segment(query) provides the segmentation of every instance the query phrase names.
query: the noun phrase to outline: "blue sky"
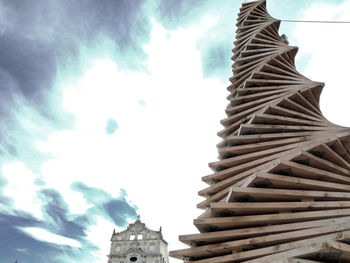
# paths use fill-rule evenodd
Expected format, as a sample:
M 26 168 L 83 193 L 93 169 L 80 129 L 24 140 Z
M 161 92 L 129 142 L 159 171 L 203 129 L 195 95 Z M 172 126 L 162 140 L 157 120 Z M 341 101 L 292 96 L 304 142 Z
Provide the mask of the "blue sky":
M 158 229 L 161 225 L 170 250 L 184 247 L 177 241 L 178 235 L 196 232 L 191 221 L 201 213 L 194 207 L 201 200 L 196 193 L 203 188 L 201 177 L 210 173 L 207 163 L 217 159 L 216 144 L 220 141 L 216 134 L 221 128 L 218 120 L 225 118 L 228 78 L 232 75 L 230 58 L 235 29 L 235 21 L 241 1 L 223 0 L 210 1 L 186 0 L 79 0 L 75 1 L 61 0 L 45 1 L 1 0 L 0 5 L 0 123 L 0 262 L 36 263 L 105 262 L 113 229 L 122 230 L 141 213 L 141 220 L 151 228 Z M 348 49 L 350 25 L 300 24 L 282 23 L 280 32 L 288 35 L 290 44 L 299 46 L 297 65 L 300 71 L 309 78 L 327 83 L 321 98 L 321 108 L 331 121 L 346 126 L 350 126 L 350 120 L 345 110 L 350 93 L 347 79 L 350 57 Z M 273 16 L 280 19 L 337 20 L 350 20 L 350 1 L 303 0 L 268 0 L 268 9 Z

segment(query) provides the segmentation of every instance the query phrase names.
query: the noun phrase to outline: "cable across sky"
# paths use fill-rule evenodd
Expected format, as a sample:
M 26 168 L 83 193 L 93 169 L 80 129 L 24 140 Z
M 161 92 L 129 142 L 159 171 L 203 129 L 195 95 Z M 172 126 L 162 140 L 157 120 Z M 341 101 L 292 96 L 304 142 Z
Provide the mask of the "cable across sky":
M 291 20 L 285 19 L 287 20 L 285 20 L 284 19 L 279 21 L 286 22 L 305 23 L 326 23 L 343 24 L 350 24 L 350 21 L 333 21 L 317 20 Z

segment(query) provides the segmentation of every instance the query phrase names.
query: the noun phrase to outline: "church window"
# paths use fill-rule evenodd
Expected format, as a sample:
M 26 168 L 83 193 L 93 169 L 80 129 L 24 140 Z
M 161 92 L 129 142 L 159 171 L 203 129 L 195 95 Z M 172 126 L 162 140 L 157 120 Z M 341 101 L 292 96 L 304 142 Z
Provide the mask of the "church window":
M 137 261 L 137 257 L 132 257 L 131 256 L 130 261 L 133 262 Z
M 130 240 L 135 240 L 135 235 L 130 235 Z
M 143 235 L 141 234 L 140 233 L 137 237 L 138 240 L 142 240 L 143 239 Z

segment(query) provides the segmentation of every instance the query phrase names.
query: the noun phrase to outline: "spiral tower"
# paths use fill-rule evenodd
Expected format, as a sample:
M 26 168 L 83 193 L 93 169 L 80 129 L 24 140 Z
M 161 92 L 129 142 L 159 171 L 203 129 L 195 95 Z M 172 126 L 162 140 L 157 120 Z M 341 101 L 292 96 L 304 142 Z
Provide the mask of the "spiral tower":
M 206 263 L 247 262 L 255 263 L 276 262 L 350 262 L 350 129 L 333 124 L 322 115 L 319 105 L 320 92 L 325 84 L 313 81 L 300 74 L 296 69 L 294 61 L 298 48 L 289 45 L 284 35 L 280 36 L 278 32 L 280 21 L 270 16 L 266 9 L 266 0 L 260 0 L 251 2 L 243 3 L 238 16 L 235 46 L 233 50 L 233 75 L 230 79 L 228 103 L 226 110 L 227 117 L 221 121 L 224 129 L 217 134 L 223 139 L 218 145 L 219 160 L 209 164 L 213 173 L 201 179 L 209 185 L 198 194 L 206 199 L 197 205 L 205 212 L 193 221 L 199 233 L 179 236 L 180 240 L 190 247 L 170 252 L 170 256 L 181 259 L 185 262 Z

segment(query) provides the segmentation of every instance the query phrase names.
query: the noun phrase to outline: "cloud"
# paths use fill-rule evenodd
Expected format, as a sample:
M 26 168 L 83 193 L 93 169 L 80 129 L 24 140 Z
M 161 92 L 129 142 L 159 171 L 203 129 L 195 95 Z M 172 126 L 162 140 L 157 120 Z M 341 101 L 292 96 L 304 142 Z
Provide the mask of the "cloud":
M 37 150 L 37 141 L 48 138 L 55 130 L 68 130 L 73 128 L 76 120 L 74 114 L 65 108 L 62 102 L 64 94 L 64 86 L 82 76 L 94 60 L 103 58 L 118 63 L 118 71 L 132 70 L 148 71 L 148 55 L 143 46 L 149 42 L 152 28 L 150 16 L 157 14 L 157 20 L 167 28 L 198 24 L 204 19 L 208 19 L 205 10 L 214 11 L 217 7 L 208 1 L 199 5 L 197 1 L 154 1 L 148 0 L 122 1 L 107 0 L 102 2 L 97 0 L 79 1 L 49 1 L 40 0 L 30 4 L 22 1 L 2 1 L 0 11 L 1 17 L 0 48 L 7 51 L 0 54 L 0 90 L 2 101 L 0 108 L 0 149 L 5 161 L 20 160 L 34 172 L 40 172 L 40 165 L 53 156 Z M 211 27 L 219 37 L 198 45 L 202 58 L 204 77 L 219 76 L 223 72 L 229 72 L 230 59 L 222 60 L 225 56 L 224 47 L 230 47 L 231 38 L 222 38 L 223 18 L 215 28 Z M 215 12 L 214 16 L 220 16 L 223 9 L 228 10 L 224 0 L 223 8 Z M 144 101 L 142 96 L 137 100 Z
M 56 245 L 39 241 L 28 235 L 21 230 L 22 227 L 27 227 L 32 226 L 37 227 L 41 225 L 41 222 L 35 219 L 27 213 L 18 212 L 13 215 L 9 215 L 2 212 L 0 214 L 0 233 L 1 237 L 0 242 L 1 249 L 0 252 L 0 257 L 3 262 L 13 262 L 17 259 L 21 262 L 47 262 L 47 258 L 51 258 L 52 255 L 60 253 L 60 248 Z M 26 252 L 30 250 L 30 254 Z
M 6 160 L 20 159 L 34 171 L 38 172 L 42 163 L 49 157 L 36 150 L 35 139 L 46 138 L 53 130 L 62 129 L 71 129 L 74 125 L 74 117 L 62 108 L 62 97 L 61 82 L 71 76 L 78 76 L 81 72 L 88 56 L 109 56 L 119 60 L 119 68 L 124 70 L 132 68 L 145 70 L 144 62 L 147 58 L 141 46 L 148 41 L 151 28 L 144 0 L 127 1 L 123 0 L 117 1 L 111 0 L 101 1 L 95 0 L 61 1 L 57 0 L 49 1 L 40 0 L 33 2 L 0 0 L 0 11 L 0 49 L 4 51 L 0 55 L 0 93 L 2 100 L 0 107 L 0 151 Z
M 0 197 L 7 198 L 8 200 L 7 204 L 2 203 L 5 210 L 9 212 L 9 208 L 12 207 L 14 211 L 25 211 L 31 214 L 37 218 L 41 218 L 41 205 L 39 200 L 37 196 L 37 192 L 39 189 L 34 183 L 38 176 L 38 175 L 32 172 L 26 167 L 24 163 L 17 161 L 16 162 L 8 163 L 3 165 L 1 170 L 4 183 L 0 193 Z
M 76 182 L 72 184 L 72 189 L 82 194 L 84 198 L 88 204 L 93 204 L 93 206 L 87 210 L 86 214 L 86 218 L 89 219 L 93 218 L 97 215 L 103 215 L 105 219 L 109 220 L 117 226 L 127 226 L 129 218 L 136 218 L 137 215 L 135 206 L 131 206 L 125 199 L 126 195 L 126 191 L 123 189 L 121 189 L 121 195 L 117 198 L 113 198 L 112 195 L 101 189 L 90 187 L 85 184 L 81 182 Z
M 50 258 L 50 262 L 65 263 L 76 262 L 79 258 L 80 262 L 92 262 L 101 257 L 101 253 L 107 253 L 106 249 L 102 250 L 101 241 L 107 245 L 111 230 L 115 227 L 123 227 L 131 220 L 136 218 L 136 207 L 127 203 L 125 190 L 121 190 L 120 194 L 117 198 L 100 189 L 88 186 L 80 182 L 75 182 L 71 187 L 83 195 L 89 205 L 88 209 L 83 213 L 73 214 L 68 203 L 59 191 L 45 187 L 45 185 L 36 185 L 30 184 L 36 177 L 20 163 L 5 166 L 3 172 L 5 179 L 0 189 L 0 200 L 6 200 L 0 207 L 0 260 L 6 262 L 13 262 L 17 260 L 24 263 L 38 262 L 36 263 L 46 262 Z M 42 211 L 40 216 L 33 208 L 33 199 Z M 19 174 L 23 173 L 23 179 L 12 175 L 17 172 Z M 16 189 L 16 185 L 20 187 L 25 186 L 27 191 Z M 28 180 L 27 184 L 18 184 L 22 179 Z M 29 200 L 26 204 L 23 198 L 21 202 L 21 195 Z M 103 219 L 105 225 L 98 225 Z M 100 239 L 90 239 L 91 235 Z M 103 228 L 107 225 L 107 229 Z
M 199 19 L 197 17 L 202 17 L 205 12 L 206 8 L 203 8 L 211 1 L 205 0 L 206 1 L 200 0 L 181 0 L 177 1 L 167 0 L 155 0 L 157 7 L 157 11 L 156 13 L 158 18 L 162 23 L 165 28 L 174 30 L 183 27 L 188 26 L 192 24 Z
M 51 189 L 44 189 L 39 192 L 39 197 L 41 200 L 43 216 L 45 222 L 50 231 L 63 236 L 77 239 L 82 238 L 85 236 L 84 230 L 85 228 L 81 221 L 85 221 L 87 220 L 82 220 L 80 215 L 77 216 L 70 214 L 69 207 L 61 195 L 57 190 Z
M 203 23 L 203 21 L 213 21 L 208 24 L 206 30 L 197 40 L 197 47 L 201 56 L 201 64 L 203 77 L 208 78 L 214 77 L 225 81 L 230 73 L 232 41 L 233 40 L 235 19 L 232 15 L 232 10 L 237 10 L 240 5 L 240 1 L 231 1 L 227 0 L 215 1 L 199 1 L 195 0 L 189 1 L 175 1 L 167 0 L 165 1 L 159 1 L 158 18 L 164 27 L 172 30 L 191 27 Z M 233 17 L 229 21 L 227 17 Z M 227 34 L 227 32 L 232 32 L 232 34 Z
M 44 229 L 40 228 L 31 227 L 22 228 L 22 229 L 25 233 L 26 232 L 34 238 L 42 241 L 59 245 L 64 245 L 72 247 L 81 247 L 80 243 L 78 241 L 59 235 L 54 234 Z M 25 252 L 28 250 L 26 249 L 16 249 L 17 251 L 21 252 Z
M 119 127 L 118 123 L 115 119 L 111 118 L 110 117 L 107 121 L 106 126 L 106 133 L 109 134 L 113 134 Z
M 138 100 L 139 105 L 144 106 L 146 106 L 146 101 L 142 100 Z
M 231 35 L 227 35 L 228 28 L 232 28 L 234 23 L 228 23 L 224 21 L 217 16 L 217 21 L 215 25 L 208 29 L 206 33 L 201 36 L 197 41 L 197 48 L 199 49 L 201 56 L 201 63 L 202 67 L 203 77 L 208 78 L 213 78 L 224 79 L 231 75 L 232 73 L 230 69 L 232 62 L 230 59 L 232 55 L 232 40 Z M 226 12 L 223 9 L 222 12 Z

